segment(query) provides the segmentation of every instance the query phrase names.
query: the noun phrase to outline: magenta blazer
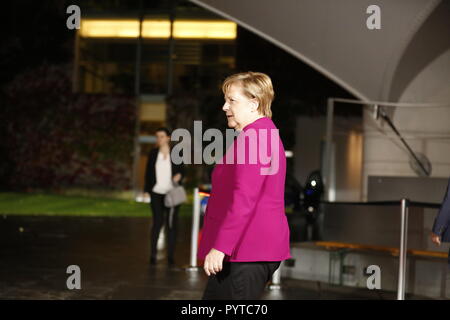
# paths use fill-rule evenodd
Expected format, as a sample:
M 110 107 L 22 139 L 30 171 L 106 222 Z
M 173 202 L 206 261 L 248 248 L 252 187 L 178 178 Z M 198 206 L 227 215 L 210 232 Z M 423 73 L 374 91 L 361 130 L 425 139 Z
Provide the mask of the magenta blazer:
M 204 260 L 212 247 L 226 254 L 224 261 L 236 262 L 265 261 L 281 261 L 291 258 L 289 245 L 290 231 L 285 213 L 284 200 L 286 165 L 285 151 L 276 127 L 270 118 L 263 117 L 246 126 L 226 152 L 225 156 L 214 167 L 211 180 L 212 187 L 205 214 L 202 234 L 197 255 L 199 259 Z M 270 162 L 258 156 L 252 161 L 252 154 L 264 152 L 268 156 L 272 154 Z M 251 136 L 251 132 L 255 134 L 258 143 L 252 145 L 246 136 Z M 228 162 L 227 158 L 235 160 L 233 165 Z M 272 172 L 267 174 L 268 167 L 272 167 Z M 264 131 L 268 134 L 265 140 Z M 242 160 L 245 155 L 245 164 Z M 272 138 L 276 143 L 271 143 Z

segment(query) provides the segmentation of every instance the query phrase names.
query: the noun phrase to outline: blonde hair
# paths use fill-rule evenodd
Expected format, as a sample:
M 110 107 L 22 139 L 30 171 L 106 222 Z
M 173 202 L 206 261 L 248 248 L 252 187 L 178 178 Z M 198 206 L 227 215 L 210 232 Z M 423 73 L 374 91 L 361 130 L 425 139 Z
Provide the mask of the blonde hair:
M 237 73 L 227 77 L 224 81 L 222 85 L 222 90 L 225 96 L 231 85 L 237 83 L 241 85 L 242 87 L 243 94 L 250 98 L 256 98 L 259 104 L 258 107 L 258 112 L 263 115 L 270 118 L 272 117 L 271 104 L 274 98 L 274 92 L 271 80 L 269 76 L 263 73 L 257 72 L 253 72 L 250 71 L 246 72 Z

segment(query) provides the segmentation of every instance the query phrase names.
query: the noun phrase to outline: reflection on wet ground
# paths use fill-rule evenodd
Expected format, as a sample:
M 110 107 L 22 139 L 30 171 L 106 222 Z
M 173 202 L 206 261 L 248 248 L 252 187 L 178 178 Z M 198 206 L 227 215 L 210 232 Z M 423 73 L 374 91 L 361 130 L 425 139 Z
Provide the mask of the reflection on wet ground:
M 169 268 L 165 258 L 165 249 L 160 249 L 157 266 L 149 266 L 150 234 L 151 218 L 58 217 L 42 216 L 0 216 L 0 299 L 186 299 L 200 299 L 208 277 L 201 269 L 194 271 L 187 271 L 189 260 L 191 222 L 189 217 L 180 217 L 176 253 L 176 268 Z M 262 299 L 394 299 L 396 294 L 345 287 L 338 287 L 316 282 L 282 278 L 282 289 L 271 291 L 267 288 Z M 69 276 L 66 272 L 68 265 L 78 265 L 81 269 L 81 290 L 68 290 L 65 282 Z

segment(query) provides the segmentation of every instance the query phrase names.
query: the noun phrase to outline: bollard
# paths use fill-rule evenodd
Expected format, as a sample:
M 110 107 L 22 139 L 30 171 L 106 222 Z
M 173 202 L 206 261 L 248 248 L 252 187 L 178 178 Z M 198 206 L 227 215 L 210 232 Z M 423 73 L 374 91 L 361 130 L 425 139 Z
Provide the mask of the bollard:
M 405 300 L 405 285 L 406 273 L 407 251 L 407 240 L 408 218 L 408 199 L 403 198 L 401 201 L 401 228 L 400 243 L 399 262 L 398 283 L 397 300 Z
M 281 268 L 283 264 L 283 261 L 280 265 L 280 267 L 273 273 L 271 282 L 269 286 L 269 289 L 272 290 L 277 290 L 281 289 Z
M 191 245 L 190 266 L 185 270 L 190 271 L 198 271 L 197 260 L 198 242 L 198 238 L 200 219 L 200 203 L 199 188 L 194 188 L 193 199 L 193 205 L 192 224 Z

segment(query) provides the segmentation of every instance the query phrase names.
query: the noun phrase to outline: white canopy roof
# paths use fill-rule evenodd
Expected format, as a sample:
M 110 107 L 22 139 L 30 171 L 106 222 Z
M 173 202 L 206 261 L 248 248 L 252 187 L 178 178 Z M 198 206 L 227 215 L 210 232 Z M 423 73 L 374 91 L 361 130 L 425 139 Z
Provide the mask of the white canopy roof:
M 245 0 L 241 1 L 227 0 L 190 0 L 193 2 L 226 18 L 234 21 L 287 51 L 313 67 L 361 99 L 391 101 L 410 100 L 407 102 L 450 102 L 450 1 L 430 0 L 290 0 Z M 370 30 L 366 25 L 366 21 L 371 14 L 365 11 L 372 4 L 378 5 L 381 11 L 381 29 Z M 428 86 L 421 85 L 420 94 L 410 95 L 404 93 L 409 88 L 414 88 L 414 83 L 429 84 Z

